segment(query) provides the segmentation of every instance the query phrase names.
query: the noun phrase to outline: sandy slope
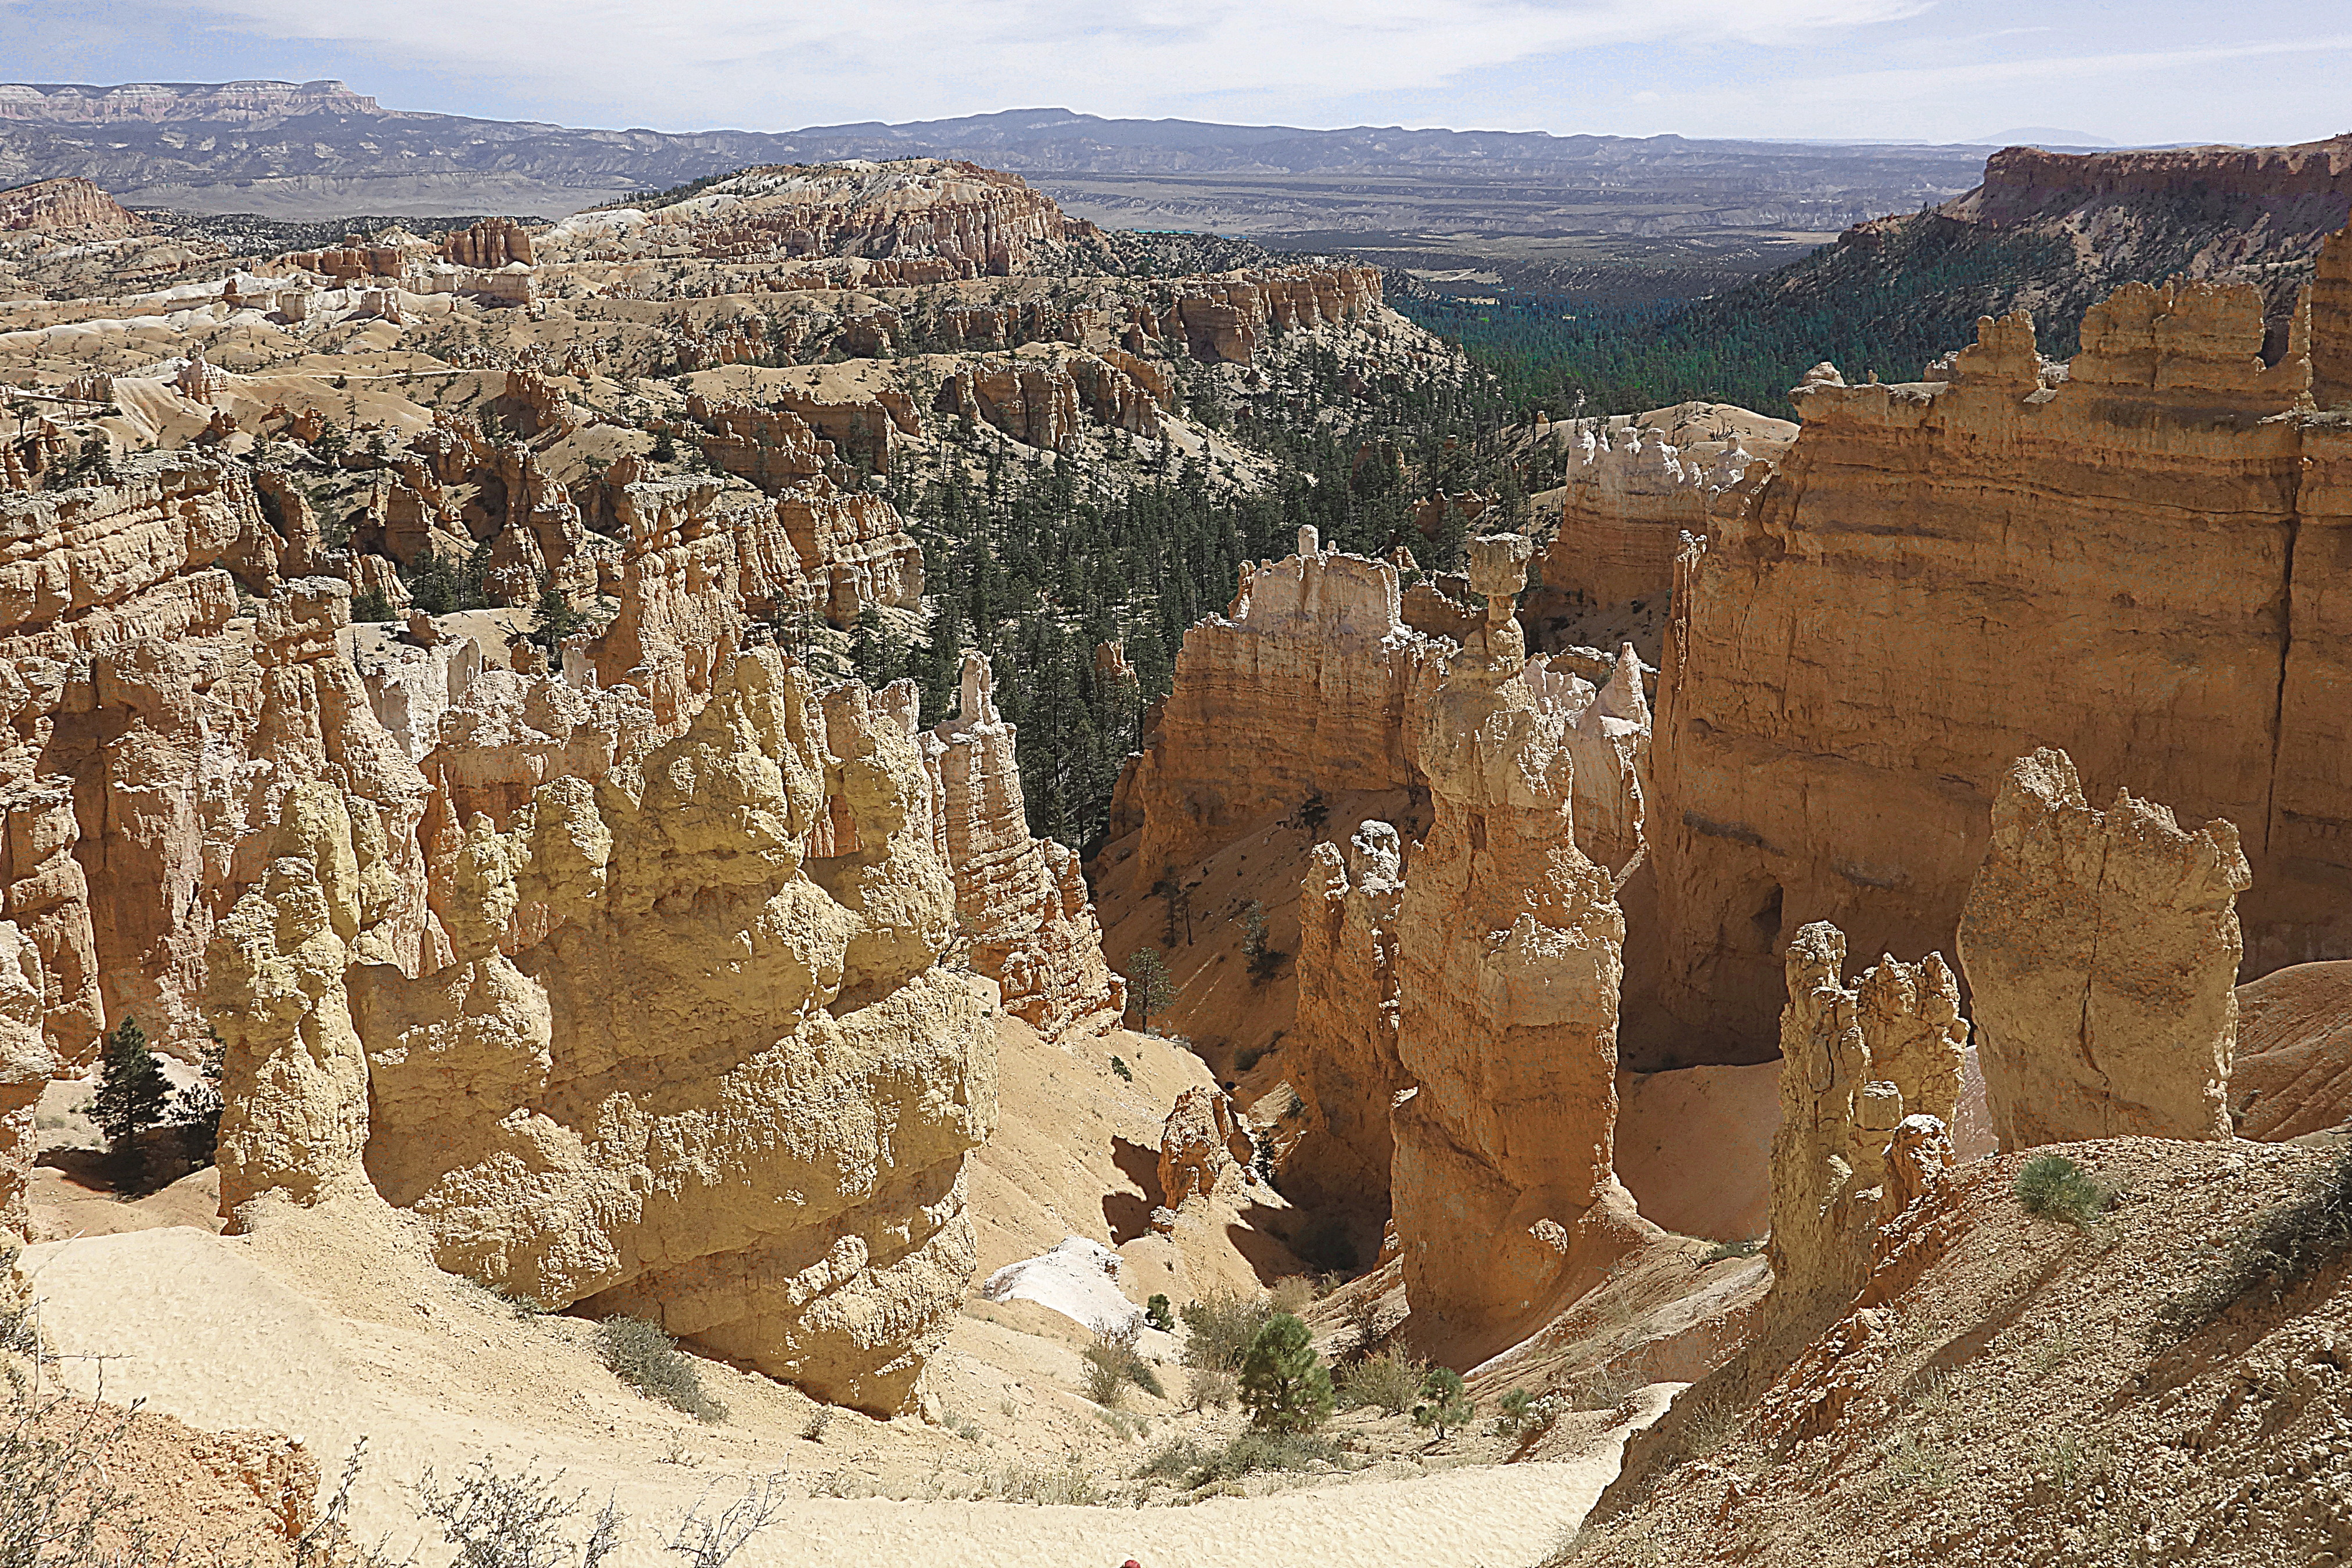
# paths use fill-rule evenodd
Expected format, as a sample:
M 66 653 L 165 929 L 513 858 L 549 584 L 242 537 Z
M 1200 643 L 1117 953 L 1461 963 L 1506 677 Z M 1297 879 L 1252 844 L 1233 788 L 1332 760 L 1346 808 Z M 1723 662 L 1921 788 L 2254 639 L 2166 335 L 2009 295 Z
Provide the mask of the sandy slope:
M 488 1452 L 510 1469 L 530 1462 L 565 1471 L 567 1484 L 613 1494 L 638 1526 L 626 1565 L 665 1563 L 656 1534 L 714 1486 L 724 1496 L 731 1479 L 781 1469 L 804 1490 L 827 1471 L 944 1463 L 971 1450 L 917 1423 L 877 1424 L 839 1415 L 822 1445 L 796 1436 L 809 1405 L 794 1393 L 719 1366 L 711 1370 L 736 1418 L 709 1429 L 626 1394 L 594 1367 L 586 1345 L 591 1325 L 563 1318 L 520 1320 L 483 1294 L 435 1276 L 413 1255 L 396 1219 L 342 1212 L 291 1217 L 253 1237 L 224 1239 L 183 1227 L 46 1244 L 26 1253 L 48 1333 L 79 1385 L 130 1399 L 205 1427 L 258 1426 L 299 1435 L 331 1471 L 354 1441 L 368 1437 L 370 1466 L 355 1515 L 367 1536 L 387 1529 L 403 1547 L 416 1534 L 404 1489 L 428 1463 L 446 1473 Z M 1573 1462 L 1461 1469 L 1401 1479 L 1393 1464 L 1350 1480 L 1269 1497 L 1219 1497 L 1194 1507 L 1139 1510 L 796 1497 L 786 1522 L 738 1561 L 753 1565 L 910 1561 L 940 1564 L 1116 1563 L 1130 1554 L 1147 1563 L 1274 1568 L 1348 1561 L 1500 1566 L 1532 1562 L 1572 1525 L 1615 1469 L 1623 1428 Z

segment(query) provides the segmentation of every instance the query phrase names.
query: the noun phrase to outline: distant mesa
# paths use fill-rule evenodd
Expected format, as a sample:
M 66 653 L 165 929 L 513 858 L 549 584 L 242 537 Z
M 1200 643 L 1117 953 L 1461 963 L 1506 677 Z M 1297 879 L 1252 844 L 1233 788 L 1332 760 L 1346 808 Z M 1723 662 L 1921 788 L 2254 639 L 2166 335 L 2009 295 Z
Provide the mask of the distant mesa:
M 2077 131 L 2041 126 L 2029 126 L 2011 129 L 1973 138 L 1971 144 L 1990 146 L 2036 146 L 2045 148 L 2107 148 L 2121 145 L 2110 140 Z

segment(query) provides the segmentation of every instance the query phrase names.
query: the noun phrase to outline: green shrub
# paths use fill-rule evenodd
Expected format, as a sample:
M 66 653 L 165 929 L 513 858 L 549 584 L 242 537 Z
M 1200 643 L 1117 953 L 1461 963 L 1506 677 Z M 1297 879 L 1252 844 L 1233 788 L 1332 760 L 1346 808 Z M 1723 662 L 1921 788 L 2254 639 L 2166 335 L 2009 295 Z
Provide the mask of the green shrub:
M 1475 1403 L 1468 1396 L 1462 1375 L 1445 1367 L 1433 1367 L 1424 1375 L 1420 1391 L 1421 1398 L 1412 1410 L 1415 1426 L 1434 1429 L 1438 1440 L 1444 1440 L 1450 1429 L 1457 1429 L 1475 1416 Z
M 1329 1415 L 1335 1402 L 1330 1375 L 1313 1349 L 1311 1333 L 1305 1322 L 1291 1313 L 1276 1312 L 1258 1331 L 1244 1358 L 1240 1375 L 1240 1401 L 1250 1412 L 1253 1425 L 1264 1430 L 1301 1432 L 1315 1429 Z
M 2205 1277 L 2159 1308 L 2157 1333 L 2182 1338 L 2214 1322 L 2237 1302 L 2258 1291 L 2273 1301 L 2283 1298 L 2322 1269 L 2352 1252 L 2352 1150 L 2310 1181 L 2296 1198 L 2261 1213 Z
M 1341 1374 L 1338 1392 L 1340 1403 L 1348 1407 L 1378 1406 L 1389 1415 L 1400 1414 L 1412 1405 L 1427 1369 L 1425 1364 L 1402 1348 L 1393 1347 L 1379 1354 L 1369 1355 Z
M 1138 1479 L 1169 1480 L 1194 1488 L 1236 1479 L 1256 1470 L 1297 1470 L 1318 1462 L 1339 1463 L 1339 1450 L 1329 1438 L 1309 1433 L 1251 1429 L 1239 1434 L 1221 1448 L 1212 1448 L 1189 1437 L 1177 1438 L 1160 1448 L 1137 1470 Z
M 1743 1259 L 1755 1257 L 1761 1251 L 1764 1244 L 1760 1238 L 1717 1242 L 1709 1249 L 1703 1261 L 1708 1264 L 1730 1259 Z
M 598 1353 L 608 1369 L 644 1396 L 660 1401 L 709 1424 L 722 1421 L 727 1414 L 725 1407 L 704 1389 L 698 1368 L 677 1348 L 675 1341 L 658 1326 L 640 1319 L 616 1315 L 604 1320 L 597 1332 Z
M 372 587 L 353 596 L 351 619 L 356 623 L 373 623 L 391 622 L 395 619 L 395 610 L 382 589 Z
M 1109 1059 L 1111 1071 L 1124 1081 L 1132 1082 L 1134 1073 L 1121 1057 L 1114 1055 Z
M 1498 1436 L 1514 1436 L 1528 1419 L 1536 1396 L 1525 1387 L 1514 1387 L 1499 1397 L 1496 1427 Z
M 1171 1310 L 1170 1299 L 1165 1293 L 1155 1292 L 1147 1301 L 1146 1318 L 1150 1326 L 1162 1332 L 1172 1332 L 1175 1326 L 1175 1320 Z
M 2112 1195 L 2073 1160 L 2055 1155 L 2043 1155 L 2028 1161 L 2015 1178 L 2014 1193 L 2026 1213 L 2081 1227 L 2088 1225 L 2111 1202 Z
M 1165 1397 L 1165 1390 L 1154 1369 L 1137 1349 L 1137 1330 L 1131 1325 L 1122 1329 L 1098 1333 L 1094 1343 L 1080 1352 L 1088 1368 L 1084 1377 L 1087 1396 L 1097 1404 L 1107 1406 L 1117 1404 L 1128 1385 L 1137 1386 L 1155 1397 Z
M 1220 1292 L 1186 1303 L 1178 1312 L 1187 1333 L 1181 1359 L 1187 1367 L 1238 1371 L 1255 1335 L 1272 1314 L 1272 1307 L 1262 1299 L 1249 1299 L 1236 1293 Z

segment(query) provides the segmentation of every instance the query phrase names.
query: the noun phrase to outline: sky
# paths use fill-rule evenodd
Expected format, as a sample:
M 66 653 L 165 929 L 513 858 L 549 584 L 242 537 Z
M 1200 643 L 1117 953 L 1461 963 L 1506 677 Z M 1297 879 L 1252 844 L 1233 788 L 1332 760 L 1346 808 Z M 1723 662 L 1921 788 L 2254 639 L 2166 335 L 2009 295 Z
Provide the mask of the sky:
M 1708 6 L 1680 0 L 403 0 L 395 5 L 323 0 L 0 0 L 0 78 L 53 83 L 338 78 L 392 108 L 614 128 L 787 130 L 847 121 L 932 119 L 1018 108 L 1316 127 L 1393 124 L 1633 135 L 1974 141 L 2021 127 L 2055 128 L 2120 144 L 2308 141 L 2352 131 L 2352 0 L 1745 0 Z

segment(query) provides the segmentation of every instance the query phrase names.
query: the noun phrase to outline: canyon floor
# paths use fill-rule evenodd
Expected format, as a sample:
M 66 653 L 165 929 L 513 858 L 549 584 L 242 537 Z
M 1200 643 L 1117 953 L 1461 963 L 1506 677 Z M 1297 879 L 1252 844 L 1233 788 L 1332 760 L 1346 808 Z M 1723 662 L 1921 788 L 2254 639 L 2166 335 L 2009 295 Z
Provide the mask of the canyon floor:
M 1433 1442 L 1404 1416 L 1345 1411 L 1329 1427 L 1346 1466 L 1255 1476 L 1194 1492 L 1132 1479 L 1150 1453 L 1176 1438 L 1218 1444 L 1242 1429 L 1234 1411 L 1192 1414 L 1136 1392 L 1108 1417 L 1080 1393 L 1088 1332 L 1032 1301 L 987 1301 L 979 1288 L 992 1271 L 1075 1236 L 1118 1245 L 1129 1294 L 1257 1289 L 1261 1273 L 1297 1267 L 1265 1223 L 1282 1220 L 1280 1198 L 1204 1225 L 1195 1206 L 1172 1237 L 1141 1228 L 1157 1180 L 1136 1155 L 1155 1147 L 1167 1101 L 1209 1074 L 1198 1059 L 1167 1040 L 1113 1029 L 1055 1044 L 1009 1019 L 999 1030 L 1006 1132 L 973 1163 L 971 1200 L 982 1265 L 930 1377 L 934 1418 L 871 1419 L 715 1359 L 695 1358 L 728 1418 L 708 1425 L 634 1394 L 605 1370 L 582 1317 L 538 1313 L 436 1268 L 406 1216 L 364 1201 L 274 1212 L 248 1236 L 216 1235 L 217 1173 L 202 1171 L 143 1197 L 105 1192 L 79 1105 L 89 1085 L 52 1085 L 25 1269 L 68 1386 L 214 1430 L 259 1428 L 294 1436 L 333 1481 L 355 1447 L 365 1444 L 351 1513 L 357 1536 L 402 1554 L 425 1542 L 413 1486 L 427 1471 L 445 1479 L 483 1457 L 618 1503 L 633 1523 L 618 1564 L 655 1564 L 675 1523 L 766 1477 L 782 1477 L 790 1510 L 737 1561 L 776 1565 L 903 1559 L 979 1565 L 1071 1562 L 1258 1565 L 1381 1560 L 1492 1567 L 1532 1562 L 1565 1541 L 1615 1471 L 1625 1437 L 1661 1412 L 1679 1385 L 1660 1383 L 1630 1395 L 1622 1411 L 1567 1417 L 1528 1462 L 1485 1427 Z M 1172 1395 L 1182 1385 L 1172 1337 L 1150 1334 Z M 1098 1497 L 1093 1505 L 1006 1500 L 1025 1495 Z

